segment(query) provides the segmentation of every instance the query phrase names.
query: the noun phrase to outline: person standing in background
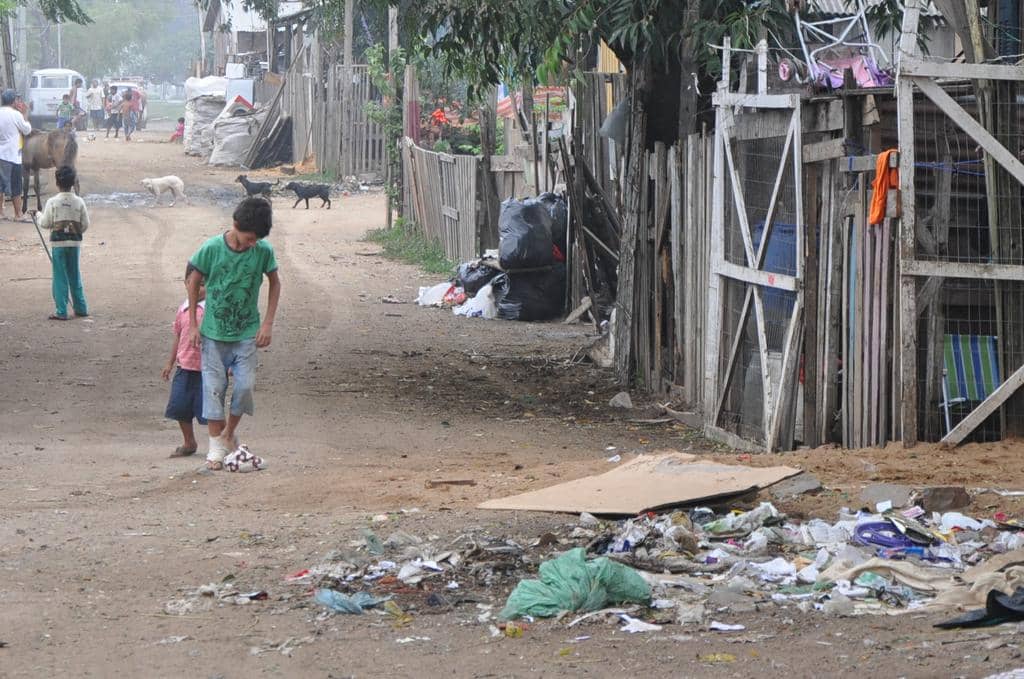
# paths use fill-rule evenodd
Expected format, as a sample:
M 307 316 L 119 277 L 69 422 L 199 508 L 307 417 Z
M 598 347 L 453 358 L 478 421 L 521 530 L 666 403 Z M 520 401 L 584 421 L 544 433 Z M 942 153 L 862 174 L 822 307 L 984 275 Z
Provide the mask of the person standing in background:
M 104 119 L 104 93 L 103 89 L 98 81 L 94 79 L 86 93 L 86 102 L 89 118 L 92 124 L 93 130 L 98 130 L 103 125 Z

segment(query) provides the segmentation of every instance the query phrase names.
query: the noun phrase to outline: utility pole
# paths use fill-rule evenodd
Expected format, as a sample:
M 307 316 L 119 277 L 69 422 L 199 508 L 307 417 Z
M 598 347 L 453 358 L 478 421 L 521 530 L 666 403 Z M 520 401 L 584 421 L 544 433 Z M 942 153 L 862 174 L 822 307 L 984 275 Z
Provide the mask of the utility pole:
M 57 22 L 57 68 L 63 68 L 62 59 L 62 26 L 60 22 Z

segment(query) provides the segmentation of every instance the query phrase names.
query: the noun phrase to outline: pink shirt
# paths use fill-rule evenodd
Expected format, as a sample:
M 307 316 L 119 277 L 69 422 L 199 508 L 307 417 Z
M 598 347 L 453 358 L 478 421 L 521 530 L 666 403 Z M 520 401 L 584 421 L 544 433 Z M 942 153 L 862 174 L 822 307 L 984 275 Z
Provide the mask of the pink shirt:
M 178 339 L 176 358 L 178 366 L 186 370 L 201 371 L 201 350 L 191 345 L 188 340 L 190 325 L 188 300 L 186 300 L 179 308 L 173 324 L 173 330 Z M 201 324 L 205 309 L 205 302 L 200 300 L 196 313 L 197 321 Z

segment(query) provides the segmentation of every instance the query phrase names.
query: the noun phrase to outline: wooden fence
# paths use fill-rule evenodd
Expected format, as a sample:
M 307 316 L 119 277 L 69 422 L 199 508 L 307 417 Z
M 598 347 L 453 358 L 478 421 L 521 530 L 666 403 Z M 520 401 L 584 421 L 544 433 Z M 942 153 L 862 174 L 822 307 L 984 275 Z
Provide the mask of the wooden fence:
M 339 177 L 372 175 L 384 178 L 387 161 L 383 128 L 366 114 L 367 103 L 379 100 L 380 96 L 371 83 L 367 65 L 347 66 L 323 63 L 323 55 L 314 36 L 308 45 L 293 45 L 295 57 L 284 74 L 267 78 L 256 86 L 256 100 L 270 106 L 269 120 L 287 119 L 291 121 L 291 161 L 297 163 L 313 158 L 319 171 Z
M 370 119 L 366 111 L 367 103 L 380 100 L 380 96 L 371 83 L 368 67 L 364 65 L 345 66 L 337 64 L 327 68 L 326 77 L 326 86 L 323 99 L 316 104 L 318 117 L 321 124 L 317 126 L 314 147 L 316 151 L 317 163 L 321 171 L 332 172 L 340 177 L 355 176 L 370 174 L 383 178 L 387 162 L 384 133 L 380 124 Z
M 405 215 L 409 215 L 426 236 L 442 244 L 447 258 L 454 261 L 465 261 L 479 256 L 481 233 L 480 212 L 477 208 L 478 179 L 480 171 L 480 160 L 477 156 L 453 155 L 429 151 L 416 146 L 410 139 L 404 138 L 402 149 Z

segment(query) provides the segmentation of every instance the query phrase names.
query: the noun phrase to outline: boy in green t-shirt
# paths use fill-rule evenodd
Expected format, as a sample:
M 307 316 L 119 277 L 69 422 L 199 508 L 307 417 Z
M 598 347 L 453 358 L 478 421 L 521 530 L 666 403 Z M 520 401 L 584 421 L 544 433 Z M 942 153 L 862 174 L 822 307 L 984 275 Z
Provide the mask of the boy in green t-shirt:
M 57 107 L 56 114 L 58 130 L 62 129 L 70 123 L 73 115 L 74 109 L 68 94 L 63 94 L 61 103 Z
M 253 395 L 257 363 L 256 349 L 270 346 L 281 287 L 273 248 L 265 240 L 272 227 L 272 209 L 269 202 L 261 198 L 245 198 L 235 209 L 232 229 L 206 241 L 189 260 L 195 269 L 188 278 L 190 342 L 201 349 L 203 393 L 203 415 L 208 421 L 210 441 L 207 463 L 211 469 L 222 469 L 225 455 L 238 448 L 237 428 L 244 414 L 253 415 Z M 270 283 L 266 314 L 261 323 L 258 307 L 259 292 L 264 274 Z M 201 326 L 197 322 L 196 315 L 200 286 L 205 278 L 206 304 Z M 234 383 L 230 411 L 225 418 L 225 400 L 230 369 Z

